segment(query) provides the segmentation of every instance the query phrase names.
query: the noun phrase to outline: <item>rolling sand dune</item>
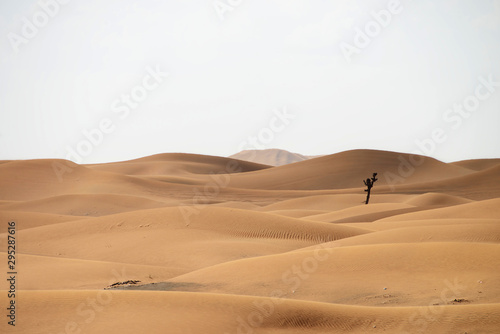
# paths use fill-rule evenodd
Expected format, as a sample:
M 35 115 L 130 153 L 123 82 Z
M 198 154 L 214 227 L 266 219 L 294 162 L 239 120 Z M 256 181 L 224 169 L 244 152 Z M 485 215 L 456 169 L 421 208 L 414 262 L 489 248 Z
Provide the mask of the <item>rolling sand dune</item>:
M 26 253 L 89 260 L 152 265 L 158 265 L 171 268 L 182 268 L 186 271 L 245 257 L 273 254 L 298 248 L 320 242 L 335 240 L 365 233 L 370 230 L 354 227 L 340 226 L 311 222 L 306 224 L 301 220 L 279 216 L 271 214 L 224 208 L 207 207 L 192 215 L 187 221 L 179 208 L 170 208 L 139 211 L 45 226 L 18 232 L 23 241 L 23 248 Z M 86 240 L 87 246 L 82 247 L 81 240 Z M 183 253 L 182 257 L 175 257 L 170 255 Z
M 271 166 L 236 159 L 232 159 L 213 156 L 204 156 L 193 154 L 171 153 L 169 154 L 159 154 L 143 158 L 127 161 L 114 163 L 87 165 L 91 169 L 122 174 L 129 175 L 164 175 L 199 174 L 234 173 L 254 171 L 265 169 Z
M 0 181 L 3 186 L 0 190 L 0 194 L 4 200 L 12 200 L 23 201 L 39 199 L 60 195 L 69 194 L 121 193 L 130 194 L 137 192 L 144 191 L 147 186 L 152 186 L 151 181 L 144 181 L 140 179 L 112 173 L 94 171 L 86 167 L 80 166 L 70 162 L 62 160 L 31 160 L 27 161 L 16 161 L 0 165 Z
M 329 212 L 326 210 L 317 210 L 297 209 L 285 209 L 281 210 L 277 210 L 267 211 L 268 212 L 289 217 L 300 218 L 317 215 L 323 214 Z
M 154 280 L 165 280 L 180 275 L 183 271 L 173 268 L 167 268 L 159 266 L 153 266 L 130 264 L 115 262 L 93 261 L 76 259 L 72 259 L 50 256 L 40 256 L 21 254 L 18 257 L 20 263 L 29 268 L 29 270 L 24 270 L 18 288 L 22 290 L 65 290 L 102 289 L 113 283 L 117 282 L 117 279 L 112 282 L 109 280 L 115 276 L 128 277 L 141 281 L 142 284 L 151 282 Z
M 2 208 L 0 211 L 0 220 L 5 222 L 6 221 L 15 221 L 17 224 L 17 229 L 19 230 L 41 226 L 61 223 L 81 219 L 85 217 L 74 216 L 70 216 L 57 214 L 51 214 L 36 212 L 11 211 L 7 211 Z
M 475 160 L 466 160 L 455 162 L 452 164 L 462 167 L 464 167 L 469 169 L 478 171 L 490 168 L 494 166 L 496 166 L 500 165 L 500 159 L 477 159 Z
M 414 220 L 421 219 L 444 218 L 496 218 L 500 217 L 500 198 L 493 199 L 469 203 L 448 207 L 433 209 L 417 212 L 393 216 L 386 218 L 382 220 Z
M 0 208 L 6 205 L 13 204 L 15 204 L 19 202 L 20 201 L 14 201 L 4 200 L 0 200 Z
M 0 245 L 8 245 L 7 222 L 16 221 L 16 327 L 7 325 L 5 306 L 0 333 L 209 333 L 412 333 L 499 333 L 500 323 L 500 159 L 473 160 L 445 163 L 429 158 L 400 153 L 370 150 L 354 150 L 275 167 L 228 158 L 187 154 L 160 154 L 128 161 L 105 164 L 79 165 L 63 160 L 0 161 L 0 218 L 5 226 L 0 234 Z M 363 181 L 374 172 L 379 173 L 369 204 L 365 205 Z M 8 305 L 10 283 L 4 278 L 0 284 L 1 305 Z M 405 176 L 392 185 L 387 175 Z M 6 259 L 8 248 L 3 247 L 0 256 Z M 2 270 L 7 273 L 7 261 L 2 261 Z
M 450 218 L 446 219 L 434 219 L 412 220 L 406 220 L 402 221 L 396 220 L 392 221 L 380 220 L 368 223 L 361 223 L 354 225 L 357 227 L 370 226 L 368 227 L 374 230 L 382 230 L 393 229 L 403 227 L 426 226 L 450 225 L 467 224 L 496 224 L 500 223 L 500 219 L 463 218 Z M 348 226 L 353 224 L 344 224 Z
M 437 242 L 453 241 L 472 242 L 500 243 L 500 225 L 496 222 L 489 223 L 461 224 L 450 224 L 442 225 L 432 220 L 427 220 L 431 223 L 435 223 L 430 226 L 410 226 L 387 230 L 355 237 L 349 238 L 343 241 L 341 240 L 335 243 L 336 246 L 362 245 L 375 244 L 404 243 Z
M 128 211 L 167 206 L 167 203 L 171 206 L 180 204 L 170 199 L 165 203 L 139 197 L 125 195 L 107 194 L 89 195 L 91 194 L 81 194 L 77 195 L 65 195 L 50 197 L 38 200 L 23 202 L 4 206 L 2 209 L 16 211 L 24 211 L 39 212 L 54 213 L 72 216 L 99 216 Z
M 164 201 L 167 196 L 183 190 L 192 198 L 194 190 L 181 179 L 180 183 L 170 183 L 164 180 L 157 180 L 153 177 L 137 176 L 131 176 L 119 173 L 94 170 L 89 167 L 82 166 L 63 160 L 29 160 L 27 161 L 15 161 L 0 165 L 0 181 L 3 186 L 0 190 L 0 196 L 5 200 L 23 201 L 41 199 L 61 195 L 88 194 L 115 194 L 146 197 L 155 200 Z M 229 159 L 221 158 L 230 161 Z
M 464 305 L 457 306 L 449 305 L 434 309 L 426 307 L 395 307 L 390 309 L 375 307 L 353 306 L 289 300 L 278 301 L 268 298 L 195 293 L 167 292 L 158 294 L 140 291 L 116 291 L 100 295 L 95 291 L 28 291 L 24 293 L 22 312 L 26 314 L 38 314 L 40 318 L 27 318 L 19 328 L 21 332 L 27 330 L 45 329 L 50 333 L 62 333 L 66 327 L 88 333 L 165 333 L 166 327 L 170 333 L 316 333 L 357 333 L 376 332 L 409 333 L 459 333 L 464 330 L 470 332 L 494 332 L 499 326 L 498 316 L 500 312 L 500 306 L 496 304 Z M 101 303 L 95 302 L 100 297 Z M 96 304 L 89 304 L 89 300 Z
M 355 194 L 339 195 L 333 194 L 335 195 L 318 195 L 308 196 L 280 201 L 263 207 L 262 211 L 290 210 L 294 210 L 298 208 L 310 210 L 318 210 L 335 211 L 361 205 L 366 200 L 366 195 L 360 194 Z M 396 196 L 384 194 L 372 199 L 372 203 L 390 203 L 391 201 L 395 201 L 399 202 L 414 196 L 408 196 L 400 195 Z
M 411 160 L 422 162 L 409 177 L 405 178 L 405 183 L 412 183 L 439 180 L 466 175 L 473 172 L 469 169 L 441 162 L 431 158 L 420 156 L 413 156 L 401 153 L 376 151 L 372 150 L 354 150 L 308 160 L 288 165 L 237 175 L 232 178 L 230 183 L 232 187 L 267 189 L 293 189 L 300 190 L 356 188 L 361 187 L 363 178 L 370 177 L 373 172 L 385 172 L 379 176 L 379 184 L 384 185 L 389 181 L 384 175 L 390 173 L 400 175 L 399 170 L 403 160 L 410 164 Z M 360 174 L 363 176 L 360 181 Z
M 471 200 L 455 196 L 448 195 L 444 194 L 432 193 L 427 193 L 420 195 L 410 199 L 405 203 L 416 206 L 433 206 L 431 205 L 440 206 L 449 206 L 463 204 L 471 202 Z
M 308 216 L 306 217 L 310 220 L 337 223 L 364 222 L 371 222 L 385 218 L 412 212 L 425 211 L 433 208 L 451 206 L 471 202 L 471 200 L 443 194 L 427 193 L 422 195 L 418 195 L 407 200 L 403 203 L 375 203 L 369 206 L 361 205 L 327 213 Z
M 315 215 L 305 217 L 309 220 L 317 221 L 330 222 L 350 217 L 355 216 L 357 217 L 361 215 L 366 216 L 375 213 L 394 212 L 395 210 L 408 209 L 413 209 L 415 206 L 403 203 L 377 203 L 379 204 L 367 205 L 361 205 L 339 210 L 332 212 Z
M 231 201 L 225 201 L 227 202 L 223 202 L 212 204 L 212 206 L 216 206 L 228 208 L 242 209 L 247 210 L 258 210 L 260 207 L 257 205 L 249 202 Z
M 483 170 L 466 175 L 443 180 L 428 182 L 423 182 L 418 184 L 404 185 L 395 185 L 396 192 L 407 193 L 409 192 L 418 193 L 437 192 L 466 198 L 476 200 L 490 199 L 500 197 L 500 166 L 498 165 Z
M 496 285 L 498 274 L 491 271 L 491 267 L 500 265 L 500 244 L 481 243 L 435 242 L 437 243 L 416 243 L 367 245 L 346 247 L 320 248 L 234 261 L 203 269 L 168 280 L 175 283 L 195 283 L 197 287 L 195 291 L 261 296 L 269 296 L 272 291 L 281 289 L 283 298 L 306 300 L 334 303 L 373 306 L 425 306 L 436 300 L 450 282 L 445 281 L 458 282 L 456 292 L 440 304 L 450 303 L 456 298 L 464 298 L 473 303 L 495 303 L 500 297 L 500 286 Z M 433 282 L 427 286 L 424 282 Z M 398 268 L 397 272 L 391 268 Z

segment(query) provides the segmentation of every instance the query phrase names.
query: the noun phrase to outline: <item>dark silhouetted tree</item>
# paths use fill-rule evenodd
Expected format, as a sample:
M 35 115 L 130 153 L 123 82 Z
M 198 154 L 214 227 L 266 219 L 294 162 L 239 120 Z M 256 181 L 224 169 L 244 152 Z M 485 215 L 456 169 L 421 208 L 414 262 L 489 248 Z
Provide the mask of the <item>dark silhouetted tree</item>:
M 372 179 L 368 178 L 365 180 L 363 180 L 363 181 L 366 187 L 367 185 L 367 189 L 365 189 L 365 192 L 367 192 L 367 196 L 365 204 L 367 204 L 369 203 L 370 195 L 371 188 L 372 188 L 374 184 L 378 179 L 376 178 L 377 174 L 378 173 L 373 173 Z

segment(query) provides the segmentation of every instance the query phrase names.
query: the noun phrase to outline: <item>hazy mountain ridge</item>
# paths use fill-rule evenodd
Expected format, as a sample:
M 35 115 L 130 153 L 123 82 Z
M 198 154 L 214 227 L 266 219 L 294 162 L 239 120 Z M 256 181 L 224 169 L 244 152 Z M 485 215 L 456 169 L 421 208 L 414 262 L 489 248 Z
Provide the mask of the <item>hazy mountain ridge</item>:
M 273 166 L 280 166 L 306 160 L 313 158 L 320 157 L 318 156 L 307 156 L 297 153 L 295 153 L 280 149 L 266 149 L 262 150 L 245 150 L 235 154 L 228 157 L 246 161 L 268 165 Z

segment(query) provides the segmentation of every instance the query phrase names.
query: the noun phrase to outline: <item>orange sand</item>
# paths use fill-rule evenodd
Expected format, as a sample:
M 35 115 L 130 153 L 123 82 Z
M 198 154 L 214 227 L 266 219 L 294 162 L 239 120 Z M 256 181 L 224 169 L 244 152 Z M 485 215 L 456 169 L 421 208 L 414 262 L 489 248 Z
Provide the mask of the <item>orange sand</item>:
M 0 299 L 3 311 L 0 333 L 354 333 L 499 333 L 500 326 L 500 159 L 468 160 L 449 164 L 421 156 L 422 163 L 401 178 L 401 161 L 416 158 L 406 154 L 371 150 L 354 150 L 275 167 L 228 158 L 185 154 L 162 154 L 129 161 L 105 164 L 79 165 L 62 160 L 1 161 L 0 166 L 0 219 L 4 227 L 0 236 L 3 273 L 7 272 L 7 221 L 16 221 L 17 261 L 16 327 L 7 325 L 8 282 L 2 278 Z M 363 180 L 373 172 L 379 172 L 369 205 L 364 205 Z M 110 284 L 138 279 L 140 284 L 108 289 Z M 399 181 L 392 185 L 386 175 L 400 175 Z M 65 173 L 57 175 L 53 166 L 64 167 Z

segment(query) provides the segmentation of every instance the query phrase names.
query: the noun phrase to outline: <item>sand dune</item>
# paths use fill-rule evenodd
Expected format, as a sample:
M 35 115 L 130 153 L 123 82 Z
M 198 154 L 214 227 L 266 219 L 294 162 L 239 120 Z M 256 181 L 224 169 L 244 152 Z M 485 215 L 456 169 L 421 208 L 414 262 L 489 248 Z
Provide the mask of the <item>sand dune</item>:
M 500 198 L 493 199 L 469 203 L 448 207 L 433 209 L 424 211 L 392 216 L 381 220 L 411 220 L 441 218 L 490 218 L 494 219 L 500 217 Z
M 227 158 L 189 154 L 160 154 L 128 161 L 105 164 L 79 165 L 63 160 L 0 161 L 0 218 L 5 222 L 16 221 L 17 324 L 14 329 L 3 320 L 0 325 L 1 333 L 284 333 L 497 333 L 500 326 L 500 289 L 498 270 L 500 263 L 500 159 L 487 159 L 444 163 L 434 159 L 393 152 L 370 150 L 354 150 L 275 167 Z M 364 204 L 366 194 L 361 181 L 373 172 L 379 173 L 369 204 Z M 5 278 L 0 285 L 2 305 L 7 305 L 9 284 Z M 404 175 L 400 181 L 390 185 L 387 175 Z M 0 233 L 0 244 L 7 245 L 7 228 Z M 411 171 L 405 161 L 419 161 L 423 162 Z M 110 284 L 133 280 L 138 284 L 123 284 L 107 289 Z M 5 248 L 0 250 L 0 256 L 7 257 Z M 7 272 L 6 261 L 1 267 Z
M 370 150 L 353 150 L 269 169 L 237 175 L 231 178 L 231 187 L 266 189 L 295 189 L 300 190 L 356 188 L 363 186 L 362 180 L 371 176 L 373 172 L 380 172 L 379 184 L 384 185 L 390 181 L 386 175 L 392 174 L 399 175 L 402 163 L 411 164 L 411 161 L 419 161 L 420 165 L 409 176 L 404 179 L 404 183 L 412 183 L 439 180 L 466 175 L 472 173 L 470 169 L 443 163 L 431 158 L 420 156 L 412 156 L 408 154 Z
M 455 177 L 448 179 L 429 182 L 425 182 L 408 185 L 395 185 L 395 191 L 403 193 L 416 193 L 437 192 L 466 198 L 476 200 L 480 200 L 496 198 L 500 197 L 500 166 L 497 165 L 492 167 L 476 172 L 467 175 Z M 391 191 L 388 187 L 385 191 Z
M 147 187 L 152 185 L 151 181 L 106 172 L 94 171 L 88 168 L 63 160 L 34 160 L 30 161 L 16 161 L 0 165 L 0 181 L 3 186 L 0 190 L 0 196 L 5 200 L 12 200 L 23 201 L 40 199 L 55 196 L 67 194 L 110 193 L 121 193 L 130 194 L 144 192 Z
M 496 285 L 497 274 L 490 269 L 500 264 L 500 244 L 447 242 L 433 243 L 402 243 L 325 248 L 317 247 L 307 250 L 234 261 L 203 269 L 168 280 L 177 283 L 185 282 L 196 283 L 196 291 L 261 296 L 267 296 L 274 290 L 283 290 L 283 298 L 317 301 L 331 303 L 377 306 L 425 306 L 439 298 L 439 294 L 452 282 L 457 282 L 457 291 L 440 304 L 446 304 L 456 298 L 463 298 L 475 303 L 496 303 L 500 295 L 500 286 Z
M 374 244 L 405 243 L 438 242 L 448 242 L 452 241 L 471 242 L 500 243 L 500 225 L 496 222 L 468 224 L 464 223 L 460 224 L 449 224 L 443 225 L 429 218 L 428 222 L 432 224 L 431 226 L 407 226 L 354 237 L 344 240 L 340 240 L 334 243 L 335 246 L 365 245 Z
M 321 210 L 301 209 L 285 209 L 281 210 L 276 210 L 266 211 L 268 212 L 289 217 L 300 218 L 317 215 L 323 214 L 329 212 L 326 210 Z
M 478 171 L 490 168 L 496 166 L 500 165 L 500 159 L 477 159 L 473 160 L 466 160 L 455 162 L 452 164 L 462 167 Z
M 11 211 L 7 211 L 2 208 L 0 211 L 0 220 L 4 222 L 9 221 L 15 221 L 17 224 L 17 229 L 19 230 L 41 226 L 61 223 L 80 219 L 84 217 L 55 214 L 35 212 Z
M 180 202 L 173 200 L 168 200 L 164 203 L 152 200 L 134 196 L 111 194 L 99 194 L 97 195 L 83 194 L 77 195 L 65 195 L 50 197 L 38 200 L 23 202 L 4 206 L 2 209 L 14 211 L 21 211 L 42 212 L 74 216 L 99 216 L 122 212 L 138 210 L 143 209 L 178 205 Z
M 193 154 L 173 153 L 167 154 L 159 154 L 138 159 L 127 161 L 114 163 L 87 165 L 90 169 L 129 175 L 169 175 L 192 174 L 200 174 L 235 173 L 253 171 L 269 168 L 269 166 L 252 162 L 235 159 L 212 156 L 205 156 Z
M 224 202 L 223 202 L 212 204 L 212 206 L 216 206 L 228 208 L 242 209 L 247 210 L 258 210 L 260 207 L 257 205 L 249 202 L 233 201 L 226 201 Z
M 173 292 L 155 293 L 139 291 L 115 291 L 108 294 L 99 294 L 95 291 L 60 292 L 56 291 L 27 291 L 24 295 L 24 303 L 21 311 L 26 314 L 38 314 L 39 318 L 27 318 L 18 330 L 34 329 L 34 333 L 63 333 L 66 327 L 88 333 L 165 333 L 166 327 L 170 333 L 353 333 L 379 332 L 402 333 L 438 333 L 483 332 L 493 333 L 499 325 L 500 304 L 448 305 L 440 307 L 397 307 L 385 308 L 343 305 L 242 296 Z M 95 306 L 89 305 L 89 300 L 95 302 Z
M 88 173 L 86 168 L 65 160 L 29 160 L 27 161 L 14 161 L 5 163 L 0 165 L 0 183 L 3 185 L 0 189 L 0 195 L 3 200 L 26 200 L 43 198 L 49 196 L 53 196 L 58 194 L 68 187 L 73 186 L 75 178 L 83 177 Z M 54 165 L 63 168 L 68 176 L 74 176 L 66 182 L 60 182 L 58 176 L 53 167 Z
M 330 222 L 337 221 L 346 218 L 363 216 L 367 216 L 374 213 L 394 212 L 395 210 L 408 209 L 413 209 L 415 206 L 403 203 L 377 203 L 379 204 L 365 205 L 364 204 L 339 210 L 333 212 L 325 213 L 317 215 L 313 215 L 305 217 L 306 219 L 315 221 Z
M 154 266 L 98 261 L 64 258 L 52 256 L 44 256 L 20 254 L 18 260 L 26 269 L 22 271 L 22 280 L 19 281 L 18 289 L 23 290 L 53 290 L 96 289 L 101 290 L 118 281 L 131 280 L 139 280 L 141 284 L 149 283 L 160 280 L 166 280 L 182 274 L 181 270 L 172 267 L 168 268 L 159 266 Z M 3 257 L 7 253 L 1 253 Z
M 18 201 L 4 200 L 0 200 L 0 208 L 6 205 L 15 204 L 20 202 Z
M 3 200 L 27 201 L 62 195 L 87 194 L 114 194 L 144 197 L 162 202 L 171 195 L 184 191 L 191 200 L 193 196 L 193 189 L 181 179 L 180 183 L 171 183 L 164 180 L 158 180 L 153 177 L 141 176 L 131 176 L 113 172 L 102 171 L 79 165 L 63 160 L 30 160 L 26 161 L 16 161 L 0 165 L 0 181 L 3 186 L 0 190 L 0 195 Z
M 416 206 L 433 206 L 431 205 L 440 206 L 449 206 L 463 204 L 471 202 L 471 200 L 456 196 L 446 195 L 448 194 L 430 193 L 426 193 L 410 199 L 405 203 Z
M 358 206 L 364 203 L 367 195 L 359 194 L 347 194 L 343 195 L 336 194 L 332 195 L 319 195 L 305 196 L 297 198 L 284 200 L 265 206 L 261 209 L 262 211 L 291 210 L 299 208 L 310 210 L 319 210 L 334 211 L 351 207 Z M 380 203 L 401 202 L 406 199 L 404 195 L 396 195 L 398 196 L 382 194 L 376 197 L 372 198 L 372 203 Z M 407 198 L 414 197 L 412 196 L 407 196 Z
M 368 232 L 369 230 L 354 227 L 338 226 L 313 222 L 306 224 L 301 220 L 263 213 L 224 208 L 208 207 L 185 220 L 183 213 L 179 208 L 171 208 L 146 210 L 50 225 L 17 232 L 23 241 L 23 251 L 29 254 L 76 259 L 158 266 L 178 270 L 183 273 L 208 266 L 241 258 L 259 256 L 279 253 L 325 241 L 336 240 Z M 171 254 L 183 254 L 179 258 Z M 5 233 L 0 239 L 5 241 Z
M 379 220 L 374 222 L 354 224 L 357 227 L 370 226 L 368 227 L 374 230 L 383 230 L 394 229 L 404 227 L 428 226 L 449 225 L 472 224 L 496 224 L 500 223 L 500 218 L 496 219 L 472 218 L 445 218 L 443 219 L 433 219 L 411 220 L 405 220 L 401 221 L 397 220 Z M 353 224 L 343 224 L 348 226 Z

